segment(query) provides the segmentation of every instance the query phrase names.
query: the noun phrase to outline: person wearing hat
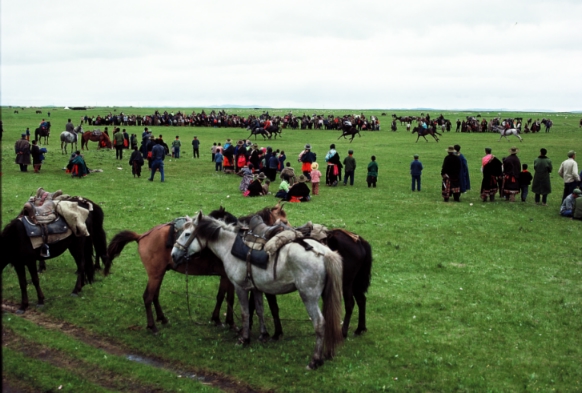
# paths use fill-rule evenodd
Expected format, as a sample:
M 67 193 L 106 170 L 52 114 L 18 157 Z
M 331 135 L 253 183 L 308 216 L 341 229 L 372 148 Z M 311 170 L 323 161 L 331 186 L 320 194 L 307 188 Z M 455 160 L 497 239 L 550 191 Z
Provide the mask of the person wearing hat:
M 310 200 L 310 192 L 309 188 L 306 183 L 307 179 L 305 175 L 300 175 L 297 183 L 290 187 L 285 200 L 293 202 L 294 201 L 306 202 Z
M 415 186 L 416 184 L 416 188 L 420 193 L 421 189 L 421 180 L 422 170 L 424 169 L 422 164 L 419 160 L 419 156 L 418 154 L 414 154 L 413 158 L 414 158 L 410 165 L 410 172 L 412 179 L 412 189 L 413 193 L 415 190 Z
M 262 196 L 264 195 L 264 191 L 262 186 L 262 182 L 266 179 L 266 175 L 262 172 L 261 171 L 249 185 L 247 189 L 249 191 L 248 196 L 251 197 Z
M 550 159 L 546 156 L 547 150 L 543 147 L 540 151 L 540 156 L 534 160 L 534 174 L 532 187 L 532 191 L 535 195 L 535 203 L 539 205 L 540 203 L 540 194 L 541 196 L 541 203 L 545 206 L 547 206 L 547 196 L 551 191 L 551 183 L 550 174 L 552 171 L 552 164 Z
M 313 195 L 319 195 L 319 188 L 321 175 L 322 175 L 318 168 L 319 168 L 319 166 L 317 162 L 315 162 L 311 164 L 312 168 L 310 174 L 312 186 L 312 191 Z
M 579 175 L 578 170 L 577 162 L 575 161 L 576 155 L 575 151 L 572 150 L 568 152 L 568 159 L 562 162 L 558 172 L 559 176 L 564 179 L 564 190 L 562 200 L 564 200 L 567 196 L 571 194 L 573 190 L 581 180 Z
M 257 143 L 253 143 L 252 148 L 250 155 L 249 161 L 253 164 L 255 173 L 256 172 L 260 172 L 260 167 L 262 156 L 262 152 L 260 151 Z
M 327 164 L 326 171 L 326 185 L 335 187 L 338 183 L 338 175 L 341 181 L 341 171 L 343 167 L 340 161 L 340 157 L 335 148 L 335 144 L 331 144 L 330 149 L 326 155 L 325 160 Z
M 502 181 L 503 174 L 502 167 L 502 162 L 492 154 L 492 149 L 488 147 L 484 149 L 486 154 L 482 159 L 481 171 L 483 174 L 483 178 L 481 186 L 481 198 L 483 202 L 486 202 L 488 197 L 492 203 Z
M 349 151 L 348 149 L 348 156 L 344 158 L 343 164 L 344 168 L 344 186 L 346 186 L 348 181 L 348 177 L 350 180 L 350 185 L 353 186 L 354 180 L 354 175 L 356 167 L 356 161 L 354 157 L 353 156 L 354 151 L 350 149 Z
M 292 186 L 296 181 L 296 177 L 293 166 L 292 168 L 290 162 L 286 162 L 286 164 L 285 168 L 281 171 L 280 176 L 282 180 L 284 175 L 288 176 L 289 187 L 290 186 Z
M 198 136 L 194 136 L 193 139 L 192 143 L 193 151 L 193 158 L 199 158 L 199 150 L 200 142 L 197 137 Z
M 460 202 L 460 184 L 461 162 L 453 146 L 449 146 L 446 152 L 449 154 L 444 158 L 441 171 L 442 181 L 442 194 L 444 202 L 448 202 L 451 194 L 452 194 L 455 202 Z
M 582 203 L 577 203 L 577 199 L 582 195 L 582 191 L 578 188 L 575 188 L 572 193 L 565 198 L 561 205 L 560 210 L 560 215 L 564 217 L 573 217 L 575 211 L 581 209 L 576 209 L 576 205 L 582 205 Z
M 159 169 L 161 176 L 161 182 L 165 182 L 164 169 L 164 161 L 166 154 L 163 144 L 163 140 L 157 139 L 152 149 L 151 162 L 150 164 L 151 172 L 150 178 L 147 180 L 153 181 L 155 173 Z
M 26 134 L 22 132 L 20 140 L 16 141 L 15 146 L 15 150 L 16 156 L 15 163 L 20 165 L 20 172 L 27 172 L 27 166 L 31 164 L 31 147 L 30 143 L 26 139 Z
M 367 180 L 368 188 L 372 187 L 376 189 L 376 185 L 378 176 L 378 165 L 376 162 L 376 158 L 373 154 L 373 156 L 371 156 L 371 161 L 368 165 Z
M 511 147 L 509 151 L 510 155 L 503 160 L 503 193 L 506 199 L 511 202 L 515 202 L 515 196 L 520 193 L 519 181 L 519 177 L 521 170 L 521 164 L 520 160 L 517 156 L 518 150 L 516 147 Z
M 316 161 L 316 154 L 311 151 L 311 144 L 306 144 L 303 151 L 300 153 L 298 161 L 302 163 L 302 174 L 306 177 L 306 181 L 311 181 L 310 173 L 311 171 L 311 164 Z
M 34 141 L 33 139 L 31 148 L 32 164 L 34 169 L 34 173 L 39 173 L 42 163 L 42 158 L 43 156 L 37 144 L 38 143 L 35 139 Z
M 466 191 L 470 190 L 470 179 L 467 160 L 461 152 L 460 154 L 461 146 L 457 144 L 453 146 L 456 152 L 456 153 L 460 160 L 461 164 L 460 183 L 460 187 L 461 193 L 465 193 Z
M 124 142 L 124 138 L 123 134 L 119 128 L 115 128 L 114 131 L 113 136 L 113 140 L 116 151 L 116 159 L 122 160 L 123 158 L 122 156 L 123 152 Z

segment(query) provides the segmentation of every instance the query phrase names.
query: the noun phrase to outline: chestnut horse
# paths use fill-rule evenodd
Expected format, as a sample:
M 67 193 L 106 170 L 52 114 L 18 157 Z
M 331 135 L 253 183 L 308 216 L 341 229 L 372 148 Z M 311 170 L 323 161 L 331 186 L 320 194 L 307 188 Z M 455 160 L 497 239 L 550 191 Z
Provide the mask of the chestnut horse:
M 226 293 L 228 306 L 226 320 L 227 325 L 234 329 L 233 309 L 234 297 L 234 287 L 226 275 L 222 262 L 211 251 L 205 251 L 187 261 L 182 264 L 175 266 L 171 256 L 172 247 L 179 234 L 172 223 L 160 224 L 141 235 L 131 231 L 123 231 L 114 236 L 107 249 L 107 254 L 111 260 L 118 256 L 129 242 L 134 241 L 138 242 L 138 253 L 148 276 L 148 282 L 143 297 L 147 318 L 147 328 L 154 333 L 158 332 L 151 309 L 152 301 L 156 310 L 157 320 L 167 325 L 168 320 L 165 316 L 159 302 L 159 293 L 165 273 L 169 270 L 173 270 L 183 274 L 192 275 L 220 275 L 220 284 L 216 299 L 216 304 L 211 319 L 216 325 L 221 325 L 220 318 L 220 309 Z M 286 220 L 286 214 L 281 206 L 277 205 L 273 208 L 266 208 L 257 213 L 271 226 L 278 219 Z M 231 215 L 232 219 L 224 218 L 224 222 L 231 223 L 236 222 L 236 218 Z
M 106 133 L 102 133 L 98 136 L 93 135 L 91 131 L 87 131 L 82 134 L 81 145 L 82 143 L 82 150 L 86 147 L 88 151 L 88 141 L 98 142 L 98 148 L 104 147 L 112 149 L 112 143 L 109 137 Z

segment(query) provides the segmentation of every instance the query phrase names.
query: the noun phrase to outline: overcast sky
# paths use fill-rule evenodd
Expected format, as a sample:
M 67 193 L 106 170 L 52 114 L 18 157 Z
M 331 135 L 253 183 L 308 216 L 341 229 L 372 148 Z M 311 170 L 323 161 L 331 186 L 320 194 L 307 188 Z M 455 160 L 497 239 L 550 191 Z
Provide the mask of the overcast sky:
M 570 111 L 582 109 L 582 1 L 501 0 L 489 1 L 456 0 L 358 1 L 325 0 L 261 1 L 178 1 L 116 0 L 89 1 L 1 0 L 1 105 L 18 105 L 195 107 L 227 104 L 298 108 L 413 108 L 466 109 L 475 108 Z

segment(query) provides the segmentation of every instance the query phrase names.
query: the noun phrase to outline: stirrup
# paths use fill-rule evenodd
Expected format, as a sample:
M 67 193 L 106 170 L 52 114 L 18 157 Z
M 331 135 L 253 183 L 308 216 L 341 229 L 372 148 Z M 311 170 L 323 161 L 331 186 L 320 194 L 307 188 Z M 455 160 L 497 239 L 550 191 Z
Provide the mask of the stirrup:
M 40 256 L 44 258 L 46 258 L 50 257 L 50 254 L 49 247 L 47 244 L 43 244 L 41 247 L 40 252 Z

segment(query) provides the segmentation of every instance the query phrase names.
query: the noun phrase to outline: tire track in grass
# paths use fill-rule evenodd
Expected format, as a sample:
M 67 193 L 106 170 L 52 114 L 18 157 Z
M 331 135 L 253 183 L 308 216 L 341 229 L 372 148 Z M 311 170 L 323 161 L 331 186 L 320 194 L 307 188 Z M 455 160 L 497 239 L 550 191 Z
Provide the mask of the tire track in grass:
M 259 393 L 263 391 L 254 389 L 242 382 L 233 379 L 226 376 L 191 367 L 180 363 L 144 353 L 126 347 L 123 344 L 88 331 L 65 321 L 56 320 L 33 309 L 29 309 L 23 314 L 15 314 L 18 306 L 3 300 L 2 305 L 2 311 L 11 313 L 16 316 L 20 317 L 36 324 L 46 329 L 55 330 L 81 341 L 95 348 L 100 349 L 112 355 L 126 358 L 126 359 L 153 367 L 171 372 L 179 376 L 195 379 L 202 383 L 228 392 L 245 393 Z

